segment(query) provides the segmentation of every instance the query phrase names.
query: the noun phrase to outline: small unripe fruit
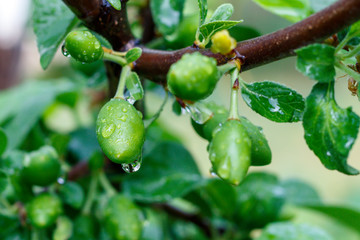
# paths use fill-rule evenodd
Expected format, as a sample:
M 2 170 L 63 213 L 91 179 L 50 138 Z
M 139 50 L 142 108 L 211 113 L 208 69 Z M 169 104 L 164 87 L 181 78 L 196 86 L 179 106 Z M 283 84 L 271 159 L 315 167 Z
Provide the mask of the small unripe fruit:
M 192 118 L 191 123 L 196 132 L 202 137 L 208 140 L 210 142 L 212 138 L 212 134 L 214 130 L 220 124 L 226 121 L 229 115 L 229 113 L 227 109 L 212 102 L 207 102 L 209 103 L 205 103 L 205 106 L 213 112 L 213 113 L 212 117 L 203 124 L 196 123 Z
M 57 154 L 54 148 L 50 146 L 45 146 L 37 150 L 32 152 L 25 157 L 23 161 L 23 168 L 21 174 L 22 178 L 28 183 L 35 185 L 42 186 L 46 186 L 55 182 L 60 174 L 61 167 L 59 159 Z
M 33 226 L 40 228 L 45 228 L 50 226 L 54 224 L 57 218 L 62 212 L 62 207 L 60 199 L 56 196 L 45 193 L 34 197 L 27 207 L 27 215 L 29 219 Z
M 214 172 L 221 178 L 234 185 L 238 185 L 245 177 L 251 162 L 251 141 L 245 129 L 240 120 L 236 119 L 230 119 L 214 130 L 212 141 L 210 142 L 209 149 L 209 153 Z
M 104 211 L 104 223 L 106 231 L 110 235 L 112 239 L 117 240 L 139 240 L 141 236 L 142 228 L 142 223 L 140 217 L 141 213 L 139 209 L 132 201 L 125 197 L 121 195 L 114 195 L 109 201 Z
M 91 32 L 83 30 L 77 30 L 70 32 L 67 36 L 65 40 L 65 48 L 67 52 L 72 57 L 78 61 L 85 63 L 91 63 L 96 61 L 102 58 L 103 54 L 103 50 L 100 42 Z
M 105 104 L 100 111 L 97 119 L 96 126 L 97 139 L 98 139 L 100 146 L 107 157 L 112 161 L 118 163 L 132 163 L 140 157 L 145 138 L 145 130 L 141 113 L 136 110 L 134 106 L 122 99 L 114 98 Z
M 219 78 L 218 73 L 217 67 L 217 63 L 215 59 L 204 56 L 197 52 L 196 53 L 183 55 L 182 58 L 171 66 L 167 76 L 168 84 L 169 91 L 176 96 L 184 100 L 195 101 L 203 99 L 209 96 L 213 91 Z
M 227 30 L 223 30 L 214 34 L 211 39 L 212 42 L 211 51 L 215 53 L 220 53 L 224 55 L 226 55 L 230 53 L 236 46 L 236 40 L 230 36 L 228 31 Z

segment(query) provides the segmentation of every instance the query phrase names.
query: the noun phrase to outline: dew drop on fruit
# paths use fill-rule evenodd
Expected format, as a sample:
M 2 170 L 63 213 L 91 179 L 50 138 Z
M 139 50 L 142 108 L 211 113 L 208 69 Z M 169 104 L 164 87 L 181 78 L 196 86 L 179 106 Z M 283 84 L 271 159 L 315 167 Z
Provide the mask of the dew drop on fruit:
M 123 108 L 122 111 L 122 112 L 126 113 L 128 111 L 127 108 Z
M 112 124 L 107 124 L 102 127 L 101 133 L 104 138 L 108 138 L 112 135 L 115 130 L 115 128 L 116 128 L 114 124 L 110 123 Z
M 142 156 L 140 156 L 137 160 L 132 163 L 128 164 L 122 164 L 122 169 L 127 173 L 132 173 L 136 172 L 140 169 L 142 161 Z
M 119 118 L 122 122 L 126 122 L 127 118 L 127 116 L 126 115 L 123 115 Z
M 69 53 L 65 47 L 65 44 L 63 44 L 61 48 L 62 54 L 66 57 L 71 57 Z

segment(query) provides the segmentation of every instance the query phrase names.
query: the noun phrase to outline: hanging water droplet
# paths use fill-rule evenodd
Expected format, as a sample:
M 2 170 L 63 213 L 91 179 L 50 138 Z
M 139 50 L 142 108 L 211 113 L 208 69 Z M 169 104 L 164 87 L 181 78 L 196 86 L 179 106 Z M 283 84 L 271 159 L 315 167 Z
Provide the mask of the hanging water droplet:
M 131 96 L 132 97 L 130 97 L 126 99 L 127 101 L 128 102 L 133 105 L 134 104 L 136 100 Z
M 211 176 L 216 177 L 217 177 L 217 175 L 214 170 L 215 169 L 211 168 L 210 171 Z
M 114 124 L 110 123 L 112 124 L 107 124 L 104 126 L 103 127 L 101 131 L 101 133 L 104 138 L 108 138 L 112 135 L 115 130 L 115 128 L 116 128 Z
M 140 156 L 137 160 L 132 163 L 128 164 L 122 164 L 122 169 L 127 173 L 132 173 L 136 172 L 140 169 L 142 161 L 142 157 L 140 154 Z
M 206 107 L 205 105 L 200 102 L 196 102 L 196 103 L 189 105 L 191 104 L 186 105 L 185 110 L 189 113 L 191 117 L 196 123 L 201 124 L 205 123 L 205 122 L 211 118 L 212 114 L 213 114 L 211 110 Z
M 61 177 L 60 176 L 57 180 L 57 182 L 61 185 L 63 185 L 65 183 L 65 179 Z
M 70 54 L 65 47 L 65 44 L 63 44 L 61 48 L 62 54 L 66 57 L 71 57 Z

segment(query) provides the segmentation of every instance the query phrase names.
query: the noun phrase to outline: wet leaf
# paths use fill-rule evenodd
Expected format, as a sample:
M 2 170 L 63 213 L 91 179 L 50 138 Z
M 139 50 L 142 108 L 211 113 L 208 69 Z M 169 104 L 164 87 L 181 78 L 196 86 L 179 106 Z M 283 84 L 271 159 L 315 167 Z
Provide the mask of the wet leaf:
M 139 77 L 136 72 L 131 72 L 126 79 L 126 87 L 129 92 L 130 92 L 131 97 L 135 100 L 139 100 L 143 98 L 144 96 L 144 91 Z
M 63 202 L 71 206 L 76 209 L 78 209 L 81 207 L 84 200 L 84 193 L 82 187 L 78 184 L 74 182 L 67 182 L 59 188 L 59 195 Z
M 232 4 L 228 3 L 227 3 L 220 5 L 215 11 L 211 17 L 209 21 L 210 22 L 216 21 L 219 20 L 227 20 L 232 16 L 233 12 L 234 9 Z
M 360 123 L 360 118 L 350 109 L 352 108 L 343 109 L 338 106 L 334 99 L 334 83 L 319 83 L 314 86 L 312 91 L 306 101 L 306 107 L 303 119 L 303 125 L 305 132 L 305 139 L 310 149 L 318 156 L 325 167 L 331 170 L 337 170 L 343 173 L 351 175 L 355 175 L 359 173 L 358 171 L 347 164 L 347 158 L 357 136 Z
M 314 44 L 302 48 L 295 51 L 297 55 L 297 62 L 296 66 L 298 71 L 299 71 L 310 78 L 316 80 L 320 82 L 330 82 L 334 80 L 335 74 L 335 66 L 334 68 L 335 60 L 335 48 L 331 46 L 323 44 Z
M 331 236 L 323 230 L 319 228 L 312 226 L 304 224 L 296 224 L 288 222 L 282 223 L 273 223 L 267 226 L 262 233 L 260 237 L 256 238 L 256 240 L 298 240 L 302 239 L 311 240 L 334 240 Z
M 272 121 L 279 122 L 294 122 L 301 121 L 303 113 L 305 106 L 305 102 L 302 96 L 294 90 L 287 87 L 274 82 L 265 81 L 263 82 L 256 82 L 251 84 L 241 83 L 242 87 L 241 90 L 242 96 L 247 105 L 251 108 L 256 112 Z
M 228 29 L 242 22 L 242 20 L 236 21 L 225 20 L 227 21 L 219 20 L 211 22 L 207 23 L 206 23 L 200 26 L 199 30 L 201 37 L 205 40 L 205 44 L 207 44 L 208 43 L 210 38 L 217 32 L 223 30 Z
M 207 16 L 208 7 L 207 2 L 207 0 L 198 0 L 199 9 L 200 13 L 200 18 L 199 25 L 202 25 L 204 23 Z
M 43 69 L 47 68 L 54 56 L 59 46 L 65 37 L 76 24 L 78 20 L 72 12 L 62 1 L 54 0 L 34 0 L 34 10 L 32 19 L 34 31 L 37 38 L 37 43 L 40 55 L 40 62 Z
M 145 154 L 143 160 L 144 163 L 141 169 L 135 173 L 129 174 L 123 182 L 123 188 L 125 193 L 135 199 L 140 201 L 151 202 L 156 202 L 167 201 L 174 198 L 182 196 L 205 183 L 200 175 L 199 171 L 190 153 L 180 144 L 172 142 L 163 142 L 153 147 L 151 151 Z
M 121 10 L 121 0 L 108 0 L 108 1 L 111 5 L 111 6 L 117 10 Z
M 256 3 L 263 8 L 274 14 L 278 15 L 286 19 L 291 22 L 297 22 L 305 18 L 311 14 L 311 8 L 309 0 L 290 0 L 292 1 L 284 0 L 252 0 Z
M 126 58 L 127 63 L 131 63 L 135 61 L 140 57 L 142 53 L 142 49 L 138 47 L 137 47 L 130 49 L 126 54 L 125 58 Z
M 150 4 L 152 15 L 160 33 L 164 35 L 169 35 L 175 32 L 179 25 L 181 20 L 185 1 L 181 0 L 151 0 Z

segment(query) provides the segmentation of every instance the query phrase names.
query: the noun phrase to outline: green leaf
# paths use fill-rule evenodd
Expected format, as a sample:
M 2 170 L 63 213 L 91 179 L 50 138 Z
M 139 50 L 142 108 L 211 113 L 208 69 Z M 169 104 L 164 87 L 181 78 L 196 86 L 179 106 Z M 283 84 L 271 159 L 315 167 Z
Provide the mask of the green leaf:
M 316 80 L 320 82 L 329 82 L 334 80 L 335 74 L 335 66 L 334 68 L 335 60 L 335 48 L 331 46 L 324 44 L 313 44 L 294 51 L 297 53 L 297 62 L 296 66 L 298 71 L 299 71 L 310 78 Z
M 220 5 L 215 11 L 211 17 L 209 21 L 210 22 L 216 21 L 219 20 L 228 20 L 232 15 L 234 10 L 233 5 L 229 3 L 225 3 L 225 4 Z
M 343 109 L 338 106 L 334 99 L 334 83 L 319 83 L 314 86 L 312 91 L 306 101 L 306 106 L 303 119 L 303 125 L 305 132 L 305 139 L 310 149 L 314 151 L 315 155 L 318 156 L 325 167 L 331 170 L 337 170 L 346 174 L 355 175 L 359 173 L 358 171 L 347 164 L 347 157 L 357 136 L 360 123 L 360 118 L 350 109 L 352 108 Z
M 297 22 L 304 19 L 305 18 L 311 14 L 311 8 L 309 0 L 290 0 L 292 1 L 284 0 L 252 0 L 256 3 L 263 8 L 274 14 L 278 15 L 286 19 L 291 22 Z
M 23 163 L 24 158 L 25 160 L 25 153 L 17 150 L 13 150 L 15 151 L 10 151 L 6 156 L 5 158 L 1 159 L 0 164 L 0 169 L 4 171 L 6 174 L 10 175 L 14 173 L 16 171 L 22 169 Z
M 5 190 L 7 186 L 9 181 L 8 180 L 7 174 L 4 171 L 0 170 L 0 195 L 1 197 L 1 193 Z
M 200 17 L 199 26 L 201 26 L 205 21 L 207 16 L 208 8 L 207 0 L 198 0 L 199 9 L 200 13 Z
M 242 20 L 237 21 L 233 21 L 225 20 L 227 21 L 217 20 L 219 21 L 215 21 L 207 23 L 206 23 L 200 26 L 199 31 L 205 43 L 205 45 L 209 42 L 211 37 L 217 32 L 223 30 L 228 29 L 242 22 Z
M 317 204 L 321 204 L 321 199 L 319 195 L 315 189 L 313 187 L 306 183 L 297 179 L 288 179 L 290 180 L 282 181 L 281 186 L 285 189 L 286 197 L 286 201 L 293 204 L 298 205 Z
M 153 147 L 152 150 L 145 155 L 143 161 L 143 165 L 139 171 L 127 176 L 123 183 L 123 187 L 125 194 L 129 195 L 136 200 L 148 202 L 158 202 L 165 201 L 182 196 L 205 183 L 201 177 L 198 169 L 190 153 L 180 144 L 172 142 L 162 142 Z
M 202 195 L 203 197 L 205 193 L 206 194 L 212 207 L 211 208 L 215 213 L 217 209 L 219 214 L 223 215 L 229 218 L 233 216 L 235 212 L 234 211 L 234 207 L 236 204 L 236 197 L 235 188 L 231 185 L 220 179 L 211 179 L 208 183 L 204 188 L 204 192 L 203 190 Z
M 272 121 L 279 122 L 294 122 L 301 121 L 303 113 L 305 106 L 305 102 L 302 96 L 294 90 L 287 87 L 274 82 L 265 81 L 263 82 L 256 82 L 251 84 L 241 83 L 242 86 L 241 91 L 242 96 L 247 105 L 251 108 L 256 112 Z
M 247 229 L 260 228 L 271 222 L 278 220 L 280 213 L 285 202 L 285 189 L 280 184 L 276 176 L 268 173 L 260 172 L 256 172 L 248 175 L 236 189 L 237 197 L 237 203 L 235 207 L 235 211 L 237 222 L 240 226 Z
M 320 11 L 329 6 L 337 1 L 338 0 L 310 0 L 310 2 L 312 9 L 316 12 Z
M 82 206 L 84 199 L 84 193 L 82 187 L 78 184 L 74 182 L 67 182 L 59 188 L 59 195 L 63 202 L 71 206 L 76 209 L 78 209 Z
M 309 206 L 304 206 L 312 210 L 317 211 L 328 216 L 350 228 L 359 234 L 360 234 L 360 221 L 357 220 L 360 219 L 360 212 L 356 210 L 350 208 L 339 206 L 335 206 L 313 205 L 307 205 Z
M 267 226 L 263 231 L 260 237 L 259 237 L 254 240 L 312 240 L 334 240 L 331 236 L 323 230 L 319 228 L 312 226 L 304 224 L 295 224 L 288 222 L 279 223 L 273 223 Z
M 360 21 L 357 22 L 352 25 L 351 25 L 350 29 L 348 33 L 348 37 L 351 38 L 355 37 L 360 35 Z
M 7 136 L 4 131 L 4 130 L 0 128 L 0 158 L 1 156 L 5 151 L 7 147 L 7 141 L 8 143 Z
M 16 231 L 20 224 L 19 218 L 17 215 L 13 216 L 8 216 L 0 214 L 0 224 L 1 228 L 0 235 L 0 239 L 5 239 L 7 236 Z
M 136 72 L 131 72 L 126 79 L 126 87 L 128 91 L 129 91 L 131 96 L 134 100 L 138 100 L 142 99 L 144 95 L 144 91 L 139 77 Z
M 257 30 L 253 28 L 248 26 L 244 26 L 236 25 L 228 30 L 230 35 L 234 38 L 235 38 L 237 42 L 238 42 L 250 39 L 261 36 L 261 33 Z
M 97 140 L 96 136 L 95 127 L 90 127 L 88 128 L 82 128 L 78 129 L 70 134 L 71 138 L 68 149 L 76 158 L 81 160 L 84 159 L 89 159 L 94 152 L 97 151 L 101 151 L 101 149 Z
M 179 25 L 181 21 L 183 12 L 184 4 L 185 1 L 181 0 L 151 0 L 150 3 L 151 10 L 154 21 L 160 33 L 164 35 L 169 35 L 175 32 Z
M 40 62 L 43 69 L 47 68 L 54 56 L 59 46 L 66 36 L 70 31 L 76 24 L 78 20 L 67 6 L 62 1 L 54 0 L 34 0 L 33 25 L 34 31 L 37 38 L 37 43 L 40 55 Z
M 108 0 L 108 1 L 111 5 L 111 6 L 117 10 L 121 10 L 121 0 Z
M 51 105 L 59 94 L 72 91 L 76 88 L 75 84 L 66 79 L 62 79 L 55 81 L 30 81 L 17 87 L 13 88 L 2 93 L 0 97 L 0 109 L 3 109 L 0 113 L 0 123 L 8 137 L 8 145 L 7 150 L 12 150 L 21 144 L 29 132 L 39 119 L 47 107 Z M 13 104 L 8 104 L 10 102 Z
M 131 63 L 135 61 L 140 57 L 142 53 L 142 49 L 138 47 L 137 47 L 130 49 L 126 54 L 125 58 L 126 58 L 127 63 Z
M 53 240 L 68 240 L 72 235 L 73 230 L 73 226 L 71 221 L 68 217 L 62 216 L 61 215 L 58 219 L 57 218 L 56 227 L 53 234 Z

